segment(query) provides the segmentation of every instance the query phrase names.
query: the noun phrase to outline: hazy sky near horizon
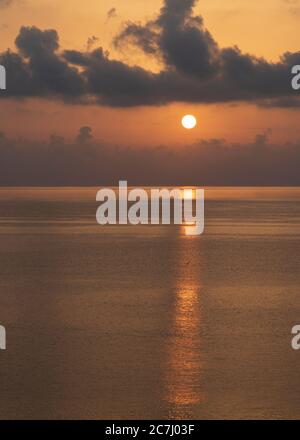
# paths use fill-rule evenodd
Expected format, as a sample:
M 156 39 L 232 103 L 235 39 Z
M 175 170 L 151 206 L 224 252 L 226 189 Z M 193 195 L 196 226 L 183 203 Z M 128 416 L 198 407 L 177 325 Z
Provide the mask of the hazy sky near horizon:
M 130 146 L 172 145 L 177 146 L 190 144 L 199 139 L 225 139 L 231 142 L 250 142 L 259 134 L 271 129 L 274 143 L 300 140 L 299 117 L 299 108 L 293 106 L 259 105 L 248 98 L 223 102 L 213 98 L 211 103 L 195 102 L 177 102 L 173 98 L 170 102 L 120 108 L 114 105 L 69 103 L 64 100 L 38 94 L 24 99 L 3 99 L 0 94 L 0 129 L 10 137 L 23 136 L 34 139 L 48 138 L 51 133 L 73 139 L 81 126 L 92 126 L 94 136 L 107 143 Z M 145 53 L 133 45 L 126 44 L 115 47 L 112 42 L 115 36 L 121 32 L 128 21 L 142 25 L 156 19 L 163 4 L 161 0 L 115 0 L 111 1 L 101 0 L 67 0 L 63 2 L 56 0 L 0 0 L 0 53 L 10 49 L 16 53 L 15 40 L 22 26 L 34 26 L 42 30 L 55 28 L 59 37 L 60 51 L 69 50 L 82 54 L 100 47 L 110 52 L 109 59 L 122 61 L 126 67 L 137 65 L 149 72 L 159 72 L 164 68 L 160 55 Z M 194 4 L 193 15 L 202 15 L 206 28 L 221 49 L 238 46 L 243 54 L 250 54 L 255 57 L 262 57 L 269 63 L 277 63 L 284 52 L 296 53 L 299 49 L 298 32 L 300 16 L 300 3 L 296 0 L 264 0 L 260 2 L 245 0 L 202 0 Z M 181 117 L 187 113 L 194 113 L 199 121 L 197 128 L 191 131 L 183 130 L 180 124 Z M 175 70 L 172 64 L 169 71 Z

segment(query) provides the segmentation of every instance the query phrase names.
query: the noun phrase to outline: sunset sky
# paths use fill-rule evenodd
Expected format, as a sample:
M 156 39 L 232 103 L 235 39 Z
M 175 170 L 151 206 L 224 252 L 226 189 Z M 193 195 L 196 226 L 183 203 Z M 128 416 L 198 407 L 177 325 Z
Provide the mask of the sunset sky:
M 290 69 L 293 64 L 300 63 L 298 30 L 300 17 L 300 2 L 296 0 L 265 0 L 257 3 L 252 0 L 157 0 L 116 0 L 112 2 L 104 0 L 68 0 L 64 2 L 56 0 L 0 0 L 0 64 L 7 66 L 8 90 L 0 95 L 0 130 L 9 138 L 25 137 L 29 141 L 46 141 L 50 135 L 61 136 L 68 142 L 73 142 L 82 126 L 91 127 L 93 137 L 108 145 L 139 148 L 164 146 L 176 149 L 196 143 L 218 141 L 250 145 L 260 136 L 277 145 L 299 142 L 300 136 L 298 95 L 290 87 Z M 180 121 L 185 113 L 194 114 L 198 120 L 197 128 L 189 131 L 182 128 Z

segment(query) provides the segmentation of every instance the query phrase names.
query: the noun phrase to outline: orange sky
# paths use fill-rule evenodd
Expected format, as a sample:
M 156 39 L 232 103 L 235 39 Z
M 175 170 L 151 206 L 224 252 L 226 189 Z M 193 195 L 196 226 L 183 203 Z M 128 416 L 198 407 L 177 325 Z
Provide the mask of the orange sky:
M 200 138 L 224 138 L 235 141 L 251 141 L 257 134 L 271 127 L 273 141 L 291 141 L 300 138 L 299 134 L 298 110 L 263 109 L 247 104 L 231 105 L 208 105 L 176 104 L 152 108 L 114 109 L 102 107 L 80 106 L 68 106 L 60 103 L 43 100 L 11 101 L 0 100 L 0 129 L 11 135 L 19 135 L 38 138 L 48 137 L 49 133 L 61 134 L 68 138 L 74 137 L 79 127 L 83 125 L 91 125 L 96 138 L 101 138 L 107 142 L 131 145 L 157 144 L 179 145 L 187 142 L 191 143 Z M 67 0 L 63 2 L 56 0 L 15 0 L 15 4 L 1 11 L 0 20 L 0 50 L 14 47 L 13 43 L 21 25 L 36 25 L 42 29 L 55 28 L 59 34 L 62 47 L 83 50 L 86 46 L 87 39 L 93 35 L 99 38 L 99 44 L 111 51 L 111 57 L 157 69 L 157 65 L 152 61 L 146 61 L 144 56 L 133 53 L 117 53 L 111 46 L 112 37 L 119 31 L 123 21 L 151 19 L 158 12 L 162 2 L 158 0 L 116 0 L 112 2 L 105 0 Z M 260 2 L 244 0 L 201 0 L 196 9 L 204 18 L 206 26 L 221 47 L 230 46 L 237 44 L 242 50 L 275 61 L 284 51 L 295 51 L 299 49 L 298 33 L 300 10 L 300 3 L 281 0 L 264 0 Z M 184 113 L 193 113 L 199 118 L 199 124 L 196 130 L 186 131 L 181 128 L 180 119 Z M 107 20 L 107 10 L 116 7 L 117 16 Z

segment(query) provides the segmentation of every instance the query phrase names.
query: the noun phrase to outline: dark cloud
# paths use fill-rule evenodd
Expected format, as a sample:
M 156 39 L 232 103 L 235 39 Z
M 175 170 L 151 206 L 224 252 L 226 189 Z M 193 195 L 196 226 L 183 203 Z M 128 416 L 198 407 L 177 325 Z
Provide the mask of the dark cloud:
M 167 65 L 175 67 L 181 73 L 191 75 L 195 75 L 199 78 L 204 78 L 212 75 L 217 72 L 218 64 L 218 46 L 210 34 L 204 27 L 202 17 L 193 17 L 193 8 L 198 0 L 188 0 L 184 1 L 176 0 L 165 0 L 164 5 L 158 18 L 157 23 L 160 28 L 159 40 L 160 42 L 160 49 Z
M 71 100 L 83 96 L 85 92 L 84 89 L 83 79 L 76 68 L 69 65 L 57 52 L 59 48 L 58 33 L 54 30 L 50 30 L 42 31 L 35 27 L 22 27 L 15 41 L 19 53 L 14 53 L 9 50 L 0 55 L 0 63 L 6 67 L 7 73 L 7 92 L 3 96 L 29 97 L 34 96 L 39 96 L 61 97 Z
M 138 46 L 147 54 L 156 54 L 160 53 L 167 67 L 174 68 L 180 73 L 190 75 L 195 75 L 200 78 L 208 76 L 212 74 L 217 70 L 219 53 L 217 45 L 210 34 L 204 27 L 203 21 L 202 17 L 192 15 L 193 9 L 197 1 L 195 0 L 166 0 L 157 19 L 147 22 L 144 26 L 140 23 L 127 22 L 120 34 L 115 37 L 114 42 L 115 46 L 119 47 L 123 44 L 129 43 Z
M 94 96 L 96 100 L 100 103 L 113 106 L 130 106 L 147 104 L 154 105 L 160 102 L 165 103 L 165 95 L 160 95 L 164 84 L 160 76 L 150 73 L 139 67 L 131 67 L 119 61 L 113 61 L 109 60 L 108 55 L 102 49 L 98 49 L 88 54 L 84 54 L 76 51 L 66 51 L 64 55 L 67 61 L 78 65 L 85 68 L 83 75 L 86 81 L 88 93 Z
M 157 53 L 158 49 L 158 36 L 156 32 L 152 29 L 152 25 L 148 24 L 147 26 L 143 26 L 141 23 L 127 22 L 126 25 L 120 33 L 114 39 L 114 43 L 115 47 L 120 48 L 125 43 L 123 42 L 129 43 L 128 42 L 141 48 L 147 54 L 153 54 Z
M 296 64 L 300 64 L 300 52 L 283 54 L 279 61 L 275 63 L 242 52 L 238 47 L 220 48 L 204 25 L 202 17 L 193 15 L 193 9 L 198 0 L 166 0 L 157 18 L 144 24 L 128 22 L 114 41 L 117 47 L 129 44 L 137 46 L 147 54 L 159 58 L 164 66 L 160 73 L 153 73 L 140 67 L 132 66 L 120 61 L 110 59 L 109 54 L 100 47 L 91 51 L 94 39 L 86 52 L 70 50 L 61 53 L 57 32 L 53 30 L 42 31 L 34 27 L 30 28 L 22 27 L 16 41 L 17 53 L 8 51 L 0 55 L 0 61 L 7 69 L 7 91 L 1 96 L 42 96 L 59 98 L 73 102 L 83 102 L 125 107 L 143 105 L 159 105 L 175 102 L 216 103 L 245 101 L 267 106 L 298 107 L 300 100 L 291 86 L 291 67 Z
M 79 133 L 76 139 L 76 142 L 80 144 L 85 144 L 89 142 L 93 139 L 92 132 L 92 128 L 88 126 L 85 126 L 80 128 Z
M 168 147 L 129 148 L 106 145 L 92 137 L 91 127 L 82 127 L 73 143 L 69 143 L 63 138 L 57 135 L 51 135 L 49 141 L 44 142 L 21 139 L 11 139 L 0 132 L 0 186 L 7 186 L 92 186 L 117 184 L 121 176 L 133 185 L 163 185 L 168 186 L 179 185 L 258 186 L 300 186 L 300 142 L 277 145 L 270 142 L 270 130 L 257 134 L 253 142 L 248 144 L 231 144 L 219 139 L 203 140 L 175 151 Z
M 283 99 L 292 106 L 298 106 L 298 100 L 293 99 L 290 82 L 291 74 L 291 66 L 300 62 L 300 52 L 284 54 L 278 63 L 270 63 L 264 59 L 247 54 L 243 54 L 238 47 L 220 49 L 209 32 L 205 29 L 202 17 L 193 15 L 193 8 L 198 0 L 165 0 L 164 5 L 156 21 L 150 21 L 144 25 L 132 23 L 127 23 L 121 32 L 114 40 L 115 45 L 128 44 L 134 44 L 147 53 L 160 54 L 168 68 L 165 72 L 169 79 L 173 77 L 174 85 L 180 83 L 183 88 L 180 92 L 169 84 L 169 89 L 173 88 L 173 93 L 165 89 L 164 95 L 172 101 L 171 95 L 173 94 L 173 101 L 182 100 L 200 102 L 224 102 L 244 100 L 253 101 L 268 100 L 268 106 L 272 105 L 271 101 L 274 97 L 274 105 L 281 105 Z M 191 88 L 194 93 L 190 96 Z

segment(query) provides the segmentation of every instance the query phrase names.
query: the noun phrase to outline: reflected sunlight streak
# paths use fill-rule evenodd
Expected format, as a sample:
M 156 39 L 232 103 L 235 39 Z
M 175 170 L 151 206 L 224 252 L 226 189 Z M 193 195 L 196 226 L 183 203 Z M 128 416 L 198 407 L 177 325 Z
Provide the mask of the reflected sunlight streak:
M 199 381 L 199 372 L 203 367 L 203 362 L 201 358 L 200 333 L 200 319 L 201 315 L 200 302 L 200 292 L 201 287 L 199 277 L 199 269 L 200 263 L 197 248 L 200 244 L 195 241 L 180 239 L 178 261 L 179 266 L 176 278 L 175 295 L 176 294 L 170 331 L 171 334 L 168 347 L 168 358 L 166 392 L 166 399 L 170 407 L 170 412 L 169 417 L 174 418 L 188 418 L 193 417 L 195 406 L 203 401 L 204 398 Z

